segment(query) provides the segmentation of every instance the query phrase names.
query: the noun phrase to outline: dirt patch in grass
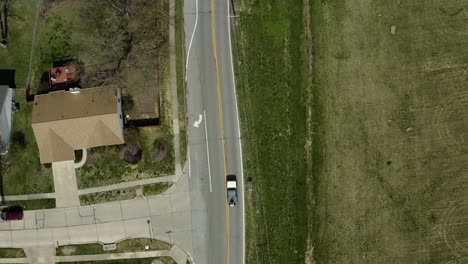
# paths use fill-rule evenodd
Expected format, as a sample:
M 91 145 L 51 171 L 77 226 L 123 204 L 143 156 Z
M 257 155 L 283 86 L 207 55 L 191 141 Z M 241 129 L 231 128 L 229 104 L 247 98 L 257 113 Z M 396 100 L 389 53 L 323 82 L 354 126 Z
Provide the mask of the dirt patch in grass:
M 62 256 L 83 255 L 102 254 L 105 252 L 102 245 L 98 243 L 93 243 L 89 244 L 71 245 L 63 246 L 59 246 L 56 252 L 57 257 L 58 256 Z

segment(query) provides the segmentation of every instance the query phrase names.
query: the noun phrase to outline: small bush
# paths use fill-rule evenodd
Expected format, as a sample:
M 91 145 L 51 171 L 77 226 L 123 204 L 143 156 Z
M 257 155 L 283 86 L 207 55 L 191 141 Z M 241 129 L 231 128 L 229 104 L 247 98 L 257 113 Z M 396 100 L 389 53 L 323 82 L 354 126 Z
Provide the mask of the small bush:
M 141 147 L 137 144 L 130 144 L 126 146 L 126 147 L 123 154 L 123 160 L 130 164 L 137 164 L 142 158 L 142 151 Z
M 164 141 L 161 139 L 156 139 L 153 145 L 153 149 L 151 153 L 151 157 L 152 161 L 157 162 L 161 161 L 166 157 L 167 151 L 167 147 L 165 141 Z
M 122 96 L 122 104 L 123 112 L 126 113 L 130 112 L 133 109 L 134 105 L 134 101 L 132 96 L 128 94 L 129 95 Z
M 26 142 L 25 134 L 23 132 L 19 131 L 15 131 L 12 136 L 12 143 L 21 149 L 24 149 L 26 146 L 27 145 Z

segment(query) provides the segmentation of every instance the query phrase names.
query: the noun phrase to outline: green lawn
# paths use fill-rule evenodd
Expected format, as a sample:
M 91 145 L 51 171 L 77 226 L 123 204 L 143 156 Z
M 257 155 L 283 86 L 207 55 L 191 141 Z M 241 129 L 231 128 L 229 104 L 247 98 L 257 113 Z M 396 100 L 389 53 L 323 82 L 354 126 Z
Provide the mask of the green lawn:
M 169 250 L 172 246 L 168 244 L 157 240 L 145 239 L 141 238 L 143 239 L 130 239 L 117 243 L 117 248 L 116 253 L 127 252 L 143 251 L 146 244 L 150 246 L 150 250 Z
M 6 204 L 11 205 L 17 205 L 21 206 L 25 210 L 35 210 L 48 209 L 55 208 L 56 204 L 55 199 L 40 199 L 36 200 L 31 200 L 11 201 L 7 201 Z
M 240 64 L 236 64 L 236 76 L 242 132 L 246 189 L 247 263 L 304 263 L 307 240 L 307 216 L 306 189 L 307 165 L 310 161 L 305 159 L 306 121 L 306 92 L 307 80 L 303 9 L 302 0 L 282 1 L 235 1 L 236 10 L 239 16 L 238 26 L 233 34 L 233 51 Z
M 91 244 L 72 245 L 66 246 L 60 246 L 57 251 L 57 256 L 87 255 L 98 254 L 106 254 L 117 253 L 134 252 L 145 251 L 145 246 L 148 245 L 150 246 L 150 250 L 169 250 L 172 246 L 162 241 L 143 238 L 138 238 L 136 239 L 130 239 L 122 241 L 117 244 L 117 249 L 109 251 L 104 251 L 102 245 L 97 243 Z
M 175 0 L 175 36 L 176 58 L 176 67 L 177 83 L 179 115 L 180 143 L 180 151 L 182 166 L 186 160 L 187 152 L 187 141 L 186 118 L 186 101 L 184 73 L 185 69 L 184 52 L 184 44 L 183 15 L 183 0 Z
M 15 100 L 20 103 L 20 111 L 14 114 L 13 119 L 13 130 L 12 143 L 9 150 L 8 157 L 10 165 L 4 176 L 5 194 L 19 194 L 49 192 L 53 191 L 51 172 L 50 168 L 43 167 L 39 162 L 38 151 L 37 147 L 30 123 L 31 123 L 31 113 L 32 109 L 31 105 L 25 101 L 25 95 L 24 90 L 16 90 L 16 96 Z M 10 43 L 6 49 L 0 48 L 0 68 L 16 70 L 16 80 L 17 86 L 23 88 L 25 87 L 28 70 L 34 24 L 36 16 L 37 1 L 27 1 L 20 0 L 16 1 L 11 1 L 11 18 L 9 21 Z
M 136 197 L 136 190 L 140 188 L 141 187 L 133 187 L 131 188 L 121 189 L 117 190 L 102 192 L 91 194 L 83 195 L 79 196 L 81 206 L 101 203 L 108 202 L 124 200 L 128 200 L 132 199 Z
M 9 30 L 9 42 L 7 48 L 0 48 L 0 69 L 12 69 L 16 70 L 16 81 L 17 87 L 26 87 L 26 81 L 28 73 L 29 63 L 32 41 L 34 26 L 36 15 L 38 0 L 16 0 L 11 2 L 11 8 L 10 13 L 14 14 L 8 18 Z
M 4 176 L 4 187 L 6 195 L 35 193 L 44 193 L 53 192 L 53 184 L 52 171 L 50 167 L 46 167 L 40 164 L 39 157 L 39 152 L 31 125 L 32 104 L 26 102 L 24 91 L 16 91 L 16 101 L 20 103 L 20 111 L 13 115 L 13 131 L 12 139 L 9 151 L 7 155 L 10 165 Z
M 171 175 L 174 173 L 174 155 L 172 139 L 172 135 L 164 127 L 160 128 L 149 128 L 140 128 L 137 137 L 138 144 L 142 147 L 143 156 L 141 161 L 136 165 L 130 165 L 121 159 L 122 146 L 94 148 L 88 158 L 88 162 L 81 168 L 76 170 L 79 189 L 111 184 L 153 177 Z M 163 161 L 157 162 L 151 161 L 151 153 L 154 141 L 161 138 L 166 144 L 167 154 Z M 90 159 L 94 160 L 91 163 Z
M 22 258 L 26 257 L 26 256 L 23 249 L 21 248 L 0 248 L 0 258 Z
M 148 196 L 151 195 L 158 195 L 168 190 L 172 185 L 172 183 L 158 183 L 156 184 L 144 185 L 143 187 L 143 191 L 144 195 Z

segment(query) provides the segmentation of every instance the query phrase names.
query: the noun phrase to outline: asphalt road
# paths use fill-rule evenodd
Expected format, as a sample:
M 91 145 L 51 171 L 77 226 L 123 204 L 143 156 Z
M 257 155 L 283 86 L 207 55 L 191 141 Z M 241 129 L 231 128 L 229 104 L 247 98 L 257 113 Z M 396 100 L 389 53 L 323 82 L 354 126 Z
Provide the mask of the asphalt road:
M 244 223 L 243 182 L 241 147 L 237 102 L 233 73 L 230 41 L 228 0 L 185 0 L 184 5 L 184 22 L 186 42 L 187 66 L 186 74 L 187 88 L 187 103 L 189 120 L 189 172 L 191 183 L 192 229 L 193 260 L 197 263 L 218 264 L 222 263 L 241 264 L 245 263 L 244 250 Z M 238 186 L 239 204 L 234 207 L 227 206 L 225 178 L 227 174 L 237 174 Z

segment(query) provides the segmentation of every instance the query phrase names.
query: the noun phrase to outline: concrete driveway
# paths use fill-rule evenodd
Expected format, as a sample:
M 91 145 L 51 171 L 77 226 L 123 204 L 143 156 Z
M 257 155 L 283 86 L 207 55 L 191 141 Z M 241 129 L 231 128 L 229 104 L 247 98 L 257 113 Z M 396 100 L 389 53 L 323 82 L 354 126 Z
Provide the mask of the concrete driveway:
M 80 204 L 77 185 L 74 161 L 62 161 L 60 162 L 53 162 L 52 165 L 54 184 L 56 203 L 56 207 L 60 208 L 63 207 L 68 207 L 79 206 Z

